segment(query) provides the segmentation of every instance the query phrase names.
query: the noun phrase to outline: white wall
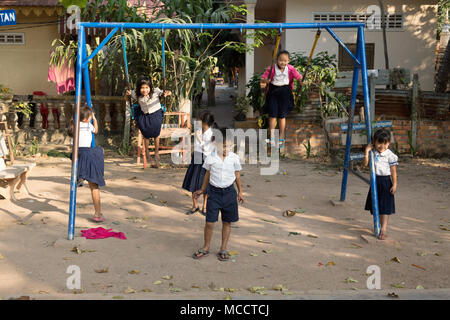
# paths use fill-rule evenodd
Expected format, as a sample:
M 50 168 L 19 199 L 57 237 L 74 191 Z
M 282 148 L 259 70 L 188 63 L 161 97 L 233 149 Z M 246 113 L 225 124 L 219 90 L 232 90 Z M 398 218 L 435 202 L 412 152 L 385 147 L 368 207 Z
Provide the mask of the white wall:
M 433 90 L 435 58 L 436 34 L 437 23 L 436 16 L 437 9 L 436 1 L 408 1 L 390 0 L 386 10 L 390 13 L 401 13 L 405 14 L 404 31 L 387 31 L 387 42 L 390 68 L 399 67 L 411 69 L 411 80 L 413 73 L 419 73 L 419 78 L 422 90 Z M 369 5 L 378 4 L 378 1 L 369 0 L 351 1 L 346 1 L 342 4 L 329 0 L 314 1 L 310 0 L 286 0 L 286 22 L 312 22 L 312 12 L 366 12 Z M 308 56 L 314 40 L 315 30 L 286 30 L 286 49 L 292 52 L 304 51 Z M 375 69 L 385 69 L 383 41 L 381 31 L 366 30 L 365 37 L 367 43 L 375 43 Z M 327 32 L 323 31 L 315 52 L 325 51 L 338 55 L 338 44 Z M 344 43 L 356 43 L 356 31 L 335 31 Z M 384 1 L 386 7 L 387 1 Z

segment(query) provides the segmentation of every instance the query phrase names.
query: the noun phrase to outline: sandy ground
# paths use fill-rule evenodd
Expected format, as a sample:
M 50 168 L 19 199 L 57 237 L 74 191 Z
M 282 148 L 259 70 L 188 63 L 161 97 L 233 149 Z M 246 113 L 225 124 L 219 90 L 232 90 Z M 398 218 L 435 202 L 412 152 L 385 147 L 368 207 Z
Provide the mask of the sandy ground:
M 271 298 L 280 299 L 289 298 L 299 293 L 353 291 L 366 292 L 367 266 L 378 265 L 381 270 L 381 289 L 399 293 L 420 286 L 426 289 L 450 289 L 449 257 L 450 225 L 449 210 L 450 204 L 449 191 L 450 165 L 448 161 L 405 159 L 398 168 L 399 184 L 396 200 L 397 213 L 391 219 L 387 242 L 372 238 L 372 218 L 363 208 L 367 192 L 366 184 L 350 175 L 347 200 L 344 206 L 333 207 L 329 200 L 338 199 L 342 174 L 334 168 L 314 160 L 303 161 L 281 160 L 286 175 L 261 176 L 257 165 L 245 165 L 242 173 L 245 202 L 240 208 L 240 221 L 233 227 L 229 249 L 239 253 L 229 262 L 220 262 L 215 256 L 220 244 L 220 222 L 216 227 L 210 255 L 200 260 L 193 260 L 191 254 L 202 245 L 204 217 L 197 213 L 191 216 L 183 214 L 191 205 L 190 195 L 180 188 L 186 168 L 143 169 L 133 164 L 132 158 L 109 157 L 105 158 L 105 176 L 107 185 L 101 192 L 103 211 L 108 221 L 101 226 L 124 232 L 128 239 L 123 241 L 115 238 L 77 242 L 81 250 L 96 250 L 79 253 L 71 252 L 73 245 L 66 240 L 69 202 L 70 164 L 69 159 L 41 158 L 31 173 L 28 183 L 33 195 L 17 194 L 19 201 L 0 200 L 0 297 L 4 299 L 25 295 L 40 299 L 55 297 L 96 298 L 194 298 L 223 299 L 228 293 L 225 288 L 231 288 L 230 297 Z M 80 230 L 99 226 L 87 220 L 93 212 L 89 189 L 85 186 L 78 189 L 76 236 L 81 236 Z M 76 295 L 66 287 L 67 269 L 71 265 L 80 266 L 82 290 Z M 254 286 L 266 287 L 267 296 L 250 293 L 247 289 Z M 282 210 L 300 208 L 306 212 L 283 218 Z M 283 294 L 272 289 L 280 284 L 288 288 Z M 361 235 L 367 235 L 369 244 L 362 239 Z M 105 269 L 109 272 L 98 273 L 94 270 Z M 399 283 L 404 289 L 391 287 Z M 124 293 L 131 288 L 137 293 Z M 171 280 L 161 279 L 167 275 Z M 396 256 L 399 262 L 391 261 Z

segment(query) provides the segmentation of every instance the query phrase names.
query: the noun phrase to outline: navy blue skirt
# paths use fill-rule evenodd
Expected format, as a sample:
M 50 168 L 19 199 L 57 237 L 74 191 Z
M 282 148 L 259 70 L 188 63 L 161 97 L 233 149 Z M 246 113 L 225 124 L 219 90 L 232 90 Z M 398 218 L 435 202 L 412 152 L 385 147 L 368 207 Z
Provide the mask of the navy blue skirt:
M 138 126 L 142 134 L 146 138 L 155 138 L 160 135 L 161 127 L 163 122 L 164 114 L 162 109 L 159 109 L 158 111 L 148 114 L 143 113 L 140 107 L 136 108 L 136 118 Z
M 78 170 L 77 181 L 86 180 L 89 182 L 97 184 L 100 187 L 105 186 L 104 175 L 104 156 L 103 149 L 100 147 L 91 148 L 87 147 L 79 147 L 78 164 Z
M 197 191 L 197 190 L 201 189 L 206 171 L 203 167 L 204 161 L 203 154 L 198 152 L 194 152 L 192 156 L 191 162 L 187 170 L 182 186 L 182 188 L 188 191 L 193 192 Z M 199 158 L 196 159 L 201 159 L 201 164 L 194 164 L 194 156 Z
M 266 99 L 265 110 L 269 115 L 269 117 L 276 118 L 285 118 L 289 112 L 291 112 L 294 108 L 294 99 L 292 91 L 289 85 L 281 86 L 277 86 L 270 84 Z
M 381 215 L 389 215 L 395 213 L 395 202 L 394 195 L 390 191 L 392 185 L 391 176 L 376 176 L 377 188 L 378 199 L 379 213 Z M 372 206 L 371 190 L 369 188 L 369 193 L 368 193 L 365 205 L 365 210 L 369 210 L 373 215 Z

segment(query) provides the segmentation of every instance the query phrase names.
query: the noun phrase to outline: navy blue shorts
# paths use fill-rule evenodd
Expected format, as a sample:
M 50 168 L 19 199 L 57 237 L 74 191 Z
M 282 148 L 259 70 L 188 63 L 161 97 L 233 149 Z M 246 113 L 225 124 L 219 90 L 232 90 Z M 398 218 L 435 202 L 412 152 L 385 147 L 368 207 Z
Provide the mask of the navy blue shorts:
M 289 112 L 293 111 L 294 105 L 294 99 L 292 91 L 289 85 L 281 86 L 276 86 L 270 83 L 269 88 L 266 100 L 266 110 L 271 118 L 285 118 Z
M 208 195 L 206 215 L 206 222 L 218 222 L 219 209 L 221 212 L 221 217 L 223 222 L 235 222 L 239 220 L 238 213 L 238 209 L 237 192 L 233 185 L 226 188 L 218 188 L 213 186 L 209 183 L 207 191 Z
M 393 185 L 391 180 L 391 176 L 378 176 L 377 174 L 376 179 L 378 199 L 379 215 L 388 215 L 395 214 L 395 202 L 394 195 L 390 191 Z M 372 201 L 371 190 L 370 188 L 367 196 L 365 206 L 365 210 L 370 211 L 373 215 L 372 205 Z

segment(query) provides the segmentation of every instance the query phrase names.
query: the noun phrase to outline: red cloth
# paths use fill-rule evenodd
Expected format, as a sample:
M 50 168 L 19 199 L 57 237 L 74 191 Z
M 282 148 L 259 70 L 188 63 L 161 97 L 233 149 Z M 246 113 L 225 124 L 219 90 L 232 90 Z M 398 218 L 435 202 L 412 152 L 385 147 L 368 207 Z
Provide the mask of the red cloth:
M 107 230 L 101 227 L 97 227 L 99 228 L 93 228 L 81 231 L 82 236 L 86 237 L 88 239 L 102 239 L 111 237 L 115 237 L 121 239 L 127 239 L 123 232 L 111 232 L 112 228 Z

